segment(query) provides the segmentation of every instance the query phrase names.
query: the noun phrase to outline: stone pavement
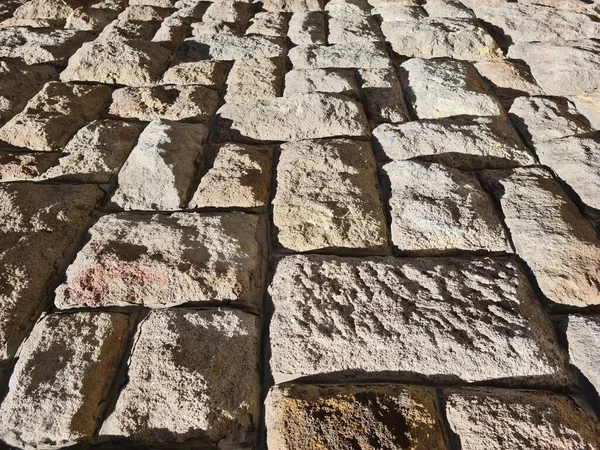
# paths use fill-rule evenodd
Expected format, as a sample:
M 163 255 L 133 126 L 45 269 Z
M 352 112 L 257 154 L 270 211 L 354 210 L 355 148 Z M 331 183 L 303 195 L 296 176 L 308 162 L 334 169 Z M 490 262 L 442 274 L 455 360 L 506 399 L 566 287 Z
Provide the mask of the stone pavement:
M 0 11 L 0 448 L 77 448 L 333 450 L 402 449 L 427 450 L 600 450 L 600 0 L 587 0 L 17 0 L 5 0 Z

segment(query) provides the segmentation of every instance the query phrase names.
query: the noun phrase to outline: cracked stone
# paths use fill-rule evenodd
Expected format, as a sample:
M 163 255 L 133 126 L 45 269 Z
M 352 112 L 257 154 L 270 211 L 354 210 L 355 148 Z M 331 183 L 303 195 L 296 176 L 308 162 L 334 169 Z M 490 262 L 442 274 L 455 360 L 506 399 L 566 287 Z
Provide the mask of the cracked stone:
M 330 46 L 310 45 L 300 45 L 290 49 L 288 53 L 288 57 L 293 65 L 294 69 L 317 69 L 342 68 L 385 69 L 391 67 L 391 63 L 386 52 L 385 48 L 381 43 L 377 43 L 365 41 L 351 44 L 335 44 Z
M 571 315 L 567 318 L 566 334 L 570 359 L 570 363 L 576 367 L 595 388 L 598 393 L 600 390 L 600 316 L 593 316 Z
M 238 104 L 280 97 L 283 86 L 284 68 L 283 59 L 279 58 L 255 58 L 235 61 L 227 79 L 227 90 L 224 98 L 225 102 L 229 103 Z
M 285 75 L 285 84 L 284 97 L 300 93 L 312 93 L 316 92 L 342 94 L 356 99 L 360 98 L 359 92 L 354 73 L 350 70 L 320 69 L 297 69 L 289 71 Z
M 325 17 L 323 13 L 319 12 L 296 12 L 291 17 L 287 36 L 294 45 L 306 45 L 311 44 L 322 45 L 326 44 Z
M 273 204 L 273 220 L 278 244 L 283 248 L 298 251 L 305 251 L 329 249 L 360 249 L 364 251 L 385 251 L 388 247 L 388 239 L 383 208 L 378 189 L 375 160 L 369 143 L 342 139 L 331 140 L 303 141 L 283 144 L 277 168 L 277 189 Z
M 88 240 L 67 271 L 65 282 L 57 288 L 55 304 L 60 308 L 140 305 L 159 308 L 189 303 L 228 302 L 256 307 L 259 299 L 260 267 L 261 250 L 259 220 L 257 216 L 239 213 L 216 214 L 176 213 L 169 215 L 147 215 L 131 213 L 104 215 L 88 230 Z

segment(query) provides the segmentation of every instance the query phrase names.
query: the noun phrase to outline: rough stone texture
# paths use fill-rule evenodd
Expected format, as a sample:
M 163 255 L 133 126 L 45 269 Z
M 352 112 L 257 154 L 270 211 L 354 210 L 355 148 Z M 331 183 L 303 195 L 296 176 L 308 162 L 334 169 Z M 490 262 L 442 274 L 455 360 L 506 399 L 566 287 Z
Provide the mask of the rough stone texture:
M 340 18 L 330 17 L 328 21 L 328 42 L 331 44 L 342 44 L 368 42 L 380 42 L 382 39 L 382 34 L 376 21 L 371 18 L 362 18 L 358 19 L 353 17 L 342 17 Z
M 522 43 L 511 46 L 507 54 L 508 58 L 524 60 L 530 68 L 533 75 L 546 94 L 562 96 L 567 95 L 577 95 L 583 92 L 600 88 L 600 43 L 589 39 L 583 39 L 574 41 L 556 42 L 540 42 Z
M 509 111 L 509 115 L 521 134 L 534 147 L 536 143 L 574 135 L 592 132 L 593 128 L 585 117 L 579 113 L 573 104 L 565 98 L 551 97 L 519 97 L 513 103 Z
M 25 27 L 10 28 L 0 29 L 0 58 L 15 58 L 23 60 L 27 64 L 32 64 L 51 63 L 59 65 L 63 65 L 75 50 L 81 46 L 85 41 L 93 39 L 94 35 L 87 32 L 75 30 L 62 30 L 58 29 L 54 30 L 45 29 L 41 30 L 30 29 Z
M 12 357 L 43 304 L 49 286 L 54 281 L 65 259 L 78 243 L 78 239 L 92 211 L 98 204 L 102 196 L 102 191 L 95 186 L 86 185 L 74 186 L 48 186 L 32 183 L 2 183 L 0 187 L 0 263 L 1 269 L 0 278 L 0 361 Z
M 434 380 L 474 381 L 501 380 L 506 383 L 517 380 L 522 384 L 561 383 L 566 379 L 565 364 L 552 332 L 524 275 L 513 262 L 486 258 L 446 259 L 345 258 L 312 255 L 284 257 L 278 264 L 269 289 L 274 309 L 270 324 L 270 367 L 276 382 L 305 376 L 334 377 L 427 377 Z
M 75 9 L 67 18 L 65 28 L 72 29 L 100 32 L 107 25 L 117 17 L 118 13 L 116 10 L 107 8 L 98 8 L 91 6 L 93 7 L 80 7 Z
M 451 429 L 457 436 L 463 450 L 503 450 L 508 448 L 518 450 L 534 449 L 545 450 L 584 450 L 600 448 L 600 426 L 570 398 L 541 392 L 525 391 L 511 391 L 499 389 L 463 389 L 446 391 L 446 413 Z
M 196 167 L 203 153 L 203 144 L 208 134 L 208 128 L 201 124 L 189 124 L 159 120 L 155 120 L 148 125 L 141 134 L 138 141 L 118 175 L 118 186 L 110 201 L 124 210 L 175 210 L 183 208 L 196 172 Z M 147 189 L 150 181 L 153 189 Z
M 285 37 L 287 29 L 287 18 L 285 14 L 278 12 L 259 12 L 254 15 L 245 33 L 247 35 L 257 35 L 277 37 Z
M 570 361 L 586 378 L 595 388 L 597 392 L 600 392 L 600 316 L 590 316 L 570 315 L 567 320 L 566 335 L 568 342 L 568 346 Z
M 114 410 L 106 420 L 100 431 L 100 435 L 122 437 L 139 442 L 180 442 L 193 438 L 211 442 L 249 439 L 258 423 L 259 379 L 258 367 L 260 328 L 256 317 L 240 311 L 222 309 L 200 310 L 173 309 L 152 312 L 144 319 L 139 328 L 134 349 L 129 361 L 127 374 L 128 382 L 121 390 Z M 241 445 L 232 448 L 246 448 Z
M 525 261 L 533 273 L 542 292 L 548 299 L 557 304 L 583 307 L 600 303 L 600 266 L 598 262 L 600 255 L 600 242 L 593 227 L 581 216 L 577 208 L 561 190 L 557 183 L 547 172 L 540 168 L 519 168 L 512 171 L 485 172 L 484 177 L 501 205 L 503 214 L 517 252 Z
M 284 96 L 301 93 L 312 93 L 317 92 L 342 94 L 357 99 L 359 98 L 359 92 L 355 76 L 350 70 L 322 69 L 298 69 L 287 72 L 285 76 L 285 85 Z
M 125 88 L 114 90 L 112 98 L 112 103 L 108 112 L 113 117 L 128 119 L 136 119 L 144 121 L 149 121 L 160 119 L 175 121 L 179 120 L 193 122 L 208 123 L 217 108 L 219 97 L 218 92 L 202 86 L 183 86 L 163 85 L 149 88 Z
M 78 131 L 65 147 L 56 165 L 44 172 L 41 178 L 79 182 L 100 183 L 109 183 L 124 163 L 135 144 L 143 127 L 137 124 L 111 120 L 99 120 L 91 123 Z
M 43 89 L 28 102 L 24 110 L 15 116 L 0 129 L 0 140 L 14 146 L 41 151 L 53 151 L 64 145 L 77 129 L 100 113 L 109 100 L 111 91 L 108 87 L 98 85 L 94 86 L 52 82 L 45 85 Z
M 364 69 L 358 71 L 361 86 L 361 90 L 363 95 L 367 113 L 371 120 L 377 122 L 387 122 L 400 123 L 408 120 L 408 115 L 402 89 L 395 73 L 393 69 Z
M 0 76 L 2 80 L 0 87 L 0 122 L 4 122 L 15 114 L 21 111 L 29 99 L 35 95 L 43 85 L 57 74 L 56 70 L 50 66 L 41 65 L 35 66 L 28 66 L 12 62 L 0 61 Z
M 587 205 L 600 210 L 600 138 L 597 134 L 570 137 L 537 143 L 534 147 L 541 164 L 546 165 L 573 189 L 582 201 Z
M 169 68 L 162 77 L 160 84 L 189 85 L 196 85 L 194 84 L 209 86 L 219 89 L 224 84 L 227 74 L 227 68 L 225 64 L 221 62 L 211 61 L 198 61 L 196 62 L 187 62 L 177 63 Z
M 382 6 L 373 7 L 370 13 L 382 22 L 400 22 L 421 20 L 427 18 L 427 14 L 423 7 L 416 4 L 412 5 L 407 5 L 395 2 L 381 2 Z M 370 4 L 374 4 L 372 1 Z
M 437 57 L 448 57 L 467 60 L 486 60 L 502 57 L 502 52 L 495 41 L 477 21 L 473 20 L 444 18 L 429 18 L 416 21 L 400 22 L 382 22 L 381 28 L 386 38 L 390 43 L 394 51 L 400 55 L 408 57 L 430 58 Z
M 179 56 L 183 60 L 202 60 L 211 59 L 219 61 L 233 61 L 241 59 L 247 59 L 263 57 L 270 58 L 283 57 L 283 45 L 281 39 L 268 36 L 237 36 L 225 34 L 217 34 L 215 35 L 204 35 L 191 38 L 185 39 L 178 51 Z
M 211 149 L 214 153 L 211 166 L 203 176 L 189 204 L 190 208 L 212 207 L 217 208 L 264 208 L 268 205 L 273 164 L 273 152 L 271 148 L 229 143 Z
M 28 180 L 35 179 L 43 173 L 53 164 L 58 155 L 50 153 L 14 152 L 0 152 L 0 181 Z
M 443 59 L 435 59 L 429 60 L 414 58 L 402 64 L 401 66 L 407 98 L 417 116 L 421 119 L 431 119 L 461 115 L 486 116 L 495 116 L 505 114 L 503 109 L 498 100 L 494 98 L 490 90 L 481 80 L 475 68 L 469 63 L 457 60 Z
M 9 386 L 7 394 L 0 407 L 0 436 L 5 442 L 16 447 L 52 448 L 73 445 L 90 439 L 95 432 L 105 397 L 126 341 L 129 323 L 128 316 L 124 314 L 81 312 L 67 315 L 53 314 L 45 317 L 37 324 L 21 349 Z
M 350 44 L 335 44 L 330 46 L 308 45 L 299 45 L 289 50 L 288 57 L 293 65 L 294 69 L 313 69 L 346 68 L 383 69 L 391 67 L 391 64 L 384 47 L 381 43 L 367 42 L 361 42 Z
M 534 164 L 535 160 L 531 154 L 523 145 L 511 125 L 504 119 L 489 117 L 477 118 L 456 117 L 452 118 L 413 121 L 402 124 L 382 124 L 372 132 L 381 149 L 380 158 L 393 160 L 416 159 L 423 161 L 436 162 L 453 167 L 465 169 L 500 168 Z
M 361 105 L 347 97 L 334 94 L 312 93 L 314 94 L 296 94 L 281 98 L 251 102 L 240 105 L 227 104 L 221 107 L 217 113 L 216 138 L 221 141 L 283 141 L 342 136 L 368 136 L 369 132 L 366 118 Z
M 127 7 L 124 11 L 119 14 L 118 19 L 122 20 L 139 21 L 139 22 L 150 21 L 159 22 L 169 15 L 169 11 L 164 9 L 146 5 L 132 5 Z
M 576 96 L 569 97 L 570 99 L 575 105 L 578 111 L 585 116 L 596 130 L 600 130 L 600 89 L 582 93 Z
M 532 76 L 529 70 L 522 62 L 502 59 L 487 61 L 479 61 L 474 64 L 481 76 L 483 76 L 490 85 L 497 96 L 504 100 L 524 95 L 543 95 L 543 92 Z
M 135 41 L 103 40 L 99 39 L 93 42 L 82 45 L 70 59 L 67 67 L 60 75 L 61 81 L 92 81 L 111 84 L 134 86 L 144 86 L 153 85 L 159 78 L 166 67 L 171 52 L 156 42 Z
M 429 255 L 457 251 L 476 251 L 483 250 L 493 252 L 510 251 L 501 223 L 495 212 L 491 198 L 484 192 L 474 175 L 466 173 L 437 164 L 421 163 L 409 161 L 393 161 L 382 168 L 389 181 L 390 187 L 389 207 L 390 205 L 392 243 L 399 251 Z
M 263 3 L 263 9 L 269 11 L 296 12 L 319 11 L 323 10 L 323 0 L 265 0 Z
M 363 251 L 382 251 L 388 249 L 388 238 L 383 210 L 377 184 L 375 160 L 369 143 L 342 139 L 335 140 L 301 141 L 282 145 L 277 170 L 277 189 L 273 204 L 273 221 L 278 244 L 285 249 L 300 251 L 343 249 L 359 249 Z
M 269 449 L 291 450 L 301 448 L 325 448 L 335 450 L 350 448 L 355 445 L 365 449 L 375 449 L 392 450 L 400 448 L 410 448 L 415 450 L 446 449 L 432 392 L 420 387 L 396 385 L 330 386 L 291 385 L 271 388 L 266 403 L 267 444 Z
M 458 0 L 428 0 L 423 6 L 429 17 L 459 18 L 474 18 L 475 14 Z
M 239 60 L 234 63 L 227 79 L 227 91 L 224 97 L 225 102 L 230 103 L 238 104 L 261 100 L 276 98 L 281 96 L 284 73 L 284 61 L 280 58 L 256 58 L 254 59 Z
M 261 232 L 257 216 L 239 213 L 218 214 L 176 213 L 169 215 L 145 215 L 129 213 L 102 216 L 87 233 L 89 239 L 67 271 L 65 282 L 57 288 L 55 303 L 59 308 L 139 305 L 162 307 L 187 303 L 218 302 L 224 303 L 231 302 L 257 307 L 257 286 L 260 282 Z
M 322 45 L 326 44 L 325 19 L 324 13 L 318 12 L 297 12 L 291 16 L 287 35 L 291 42 L 296 45 L 307 45 L 311 44 Z

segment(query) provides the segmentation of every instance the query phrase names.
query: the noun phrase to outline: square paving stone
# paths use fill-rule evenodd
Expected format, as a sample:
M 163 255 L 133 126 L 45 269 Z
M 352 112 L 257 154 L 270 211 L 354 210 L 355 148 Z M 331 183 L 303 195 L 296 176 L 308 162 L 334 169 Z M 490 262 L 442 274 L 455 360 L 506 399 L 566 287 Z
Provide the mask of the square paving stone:
M 556 450 L 595 449 L 600 448 L 600 426 L 569 397 L 541 392 L 525 391 L 513 391 L 501 389 L 460 389 L 446 391 L 446 414 L 451 429 L 456 435 L 462 450 L 503 450 L 507 449 L 522 450 Z
M 600 315 L 587 316 L 579 315 L 569 315 L 566 321 L 566 337 L 568 342 L 568 346 L 570 363 L 576 367 L 595 388 L 598 394 L 600 394 Z
M 520 268 L 510 259 L 471 258 L 397 259 L 391 257 L 349 258 L 314 255 L 285 256 L 278 262 L 269 290 L 273 305 L 269 331 L 271 373 L 277 383 L 296 378 L 331 380 L 376 378 L 476 382 L 488 381 L 524 385 L 561 385 L 568 381 L 565 359 L 557 343 L 552 329 Z
M 345 249 L 378 252 L 387 250 L 389 246 L 385 218 L 377 180 L 375 159 L 369 143 L 344 139 L 331 140 L 299 141 L 282 145 L 277 170 L 277 189 L 273 204 L 273 221 L 278 245 L 284 249 L 298 251 Z
M 483 251 L 494 252 L 511 251 L 500 220 L 495 211 L 491 197 L 484 191 L 473 174 L 460 171 L 437 164 L 408 161 L 394 161 L 383 166 L 383 172 L 387 176 L 390 187 L 389 204 L 390 208 L 392 241 L 397 251 L 423 255 L 430 255 L 460 251 Z
M 57 288 L 55 302 L 59 308 L 143 305 L 150 307 L 163 307 L 189 303 L 215 302 L 226 303 L 231 302 L 253 307 L 258 307 L 260 294 L 258 290 L 262 282 L 261 265 L 262 232 L 258 216 L 239 213 L 216 214 L 180 213 L 168 215 L 144 215 L 129 213 L 102 216 L 89 230 L 87 242 L 67 270 L 65 282 Z
M 8 392 L 0 407 L 0 437 L 5 442 L 18 448 L 60 448 L 89 440 L 95 433 L 112 379 L 127 340 L 129 320 L 127 315 L 115 313 L 79 312 L 71 314 L 54 314 L 46 316 L 38 322 L 23 346 L 9 383 Z
M 67 259 L 75 249 L 90 215 L 103 196 L 103 192 L 96 186 L 88 185 L 44 185 L 28 182 L 22 183 L 0 183 L 0 278 L 0 360 L 11 358 L 45 303 L 47 292 L 55 281 Z
M 556 304 L 582 307 L 600 304 L 600 240 L 591 224 L 583 217 L 576 206 L 561 189 L 550 173 L 541 168 L 519 168 L 509 171 L 486 171 L 482 176 L 501 206 L 502 212 L 517 253 L 523 258 L 533 273 L 542 292 L 548 299 Z
M 351 448 L 391 450 L 409 448 L 415 450 L 442 450 L 446 448 L 437 412 L 433 393 L 425 388 L 402 385 L 313 386 L 307 385 L 286 385 L 272 387 L 266 401 L 267 449 L 294 450 L 302 448 L 340 450 Z
M 192 439 L 215 444 L 224 440 L 233 448 L 250 448 L 258 422 L 258 405 L 260 392 L 258 367 L 260 330 L 259 321 L 255 316 L 240 311 L 223 309 L 201 310 L 171 309 L 150 312 L 139 326 L 133 350 L 128 362 L 127 382 L 120 391 L 116 404 L 100 430 L 100 436 L 147 443 L 180 442 Z

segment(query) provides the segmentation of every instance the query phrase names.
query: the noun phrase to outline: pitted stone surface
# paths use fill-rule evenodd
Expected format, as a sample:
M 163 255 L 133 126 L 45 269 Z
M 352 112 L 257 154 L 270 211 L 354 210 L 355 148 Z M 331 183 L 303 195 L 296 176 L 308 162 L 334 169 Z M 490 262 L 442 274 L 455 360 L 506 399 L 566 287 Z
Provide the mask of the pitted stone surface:
M 291 16 L 288 31 L 288 37 L 293 44 L 298 45 L 308 45 L 313 44 L 322 45 L 326 44 L 325 22 L 325 17 L 323 13 L 319 12 L 296 12 Z
M 285 387 L 275 387 L 270 390 L 266 403 L 268 449 L 290 450 L 300 448 L 324 448 L 340 450 L 356 443 L 364 448 L 376 448 L 388 450 L 400 448 L 411 448 L 415 450 L 436 449 L 442 450 L 446 449 L 436 410 L 433 393 L 420 387 L 399 385 L 331 386 L 290 385 Z
M 300 93 L 314 93 L 314 92 L 342 94 L 357 99 L 359 98 L 359 92 L 354 74 L 350 70 L 320 69 L 296 69 L 288 72 L 285 76 L 285 87 L 284 96 Z
M 600 316 L 597 315 L 593 316 L 571 315 L 567 318 L 566 330 L 566 334 L 570 356 L 570 361 L 587 379 L 595 388 L 600 393 Z
M 0 151 L 0 181 L 30 180 L 35 179 L 45 172 L 54 163 L 58 156 L 52 153 L 28 152 L 4 152 Z
M 235 446 L 236 437 L 253 433 L 258 423 L 259 381 L 258 366 L 260 329 L 258 319 L 252 315 L 239 311 L 223 309 L 199 310 L 173 309 L 151 312 L 140 324 L 132 353 L 128 361 L 127 382 L 121 389 L 115 408 L 104 422 L 100 431 L 101 436 L 124 438 L 139 442 L 180 442 L 193 438 L 214 443 L 224 440 Z M 237 448 L 244 448 L 241 442 Z
M 383 69 L 391 67 L 390 61 L 382 44 L 371 42 L 362 42 L 351 44 L 336 44 L 328 46 L 308 45 L 299 45 L 289 50 L 288 57 L 295 69 L 359 68 L 370 69 Z
M 144 215 L 129 213 L 102 216 L 88 232 L 88 241 L 66 273 L 66 280 L 56 291 L 56 304 L 59 308 L 136 305 L 162 307 L 188 303 L 215 302 L 235 302 L 256 307 L 257 286 L 260 282 L 261 233 L 257 216 L 238 213 L 219 214 L 175 213 L 168 215 Z
M 223 33 L 224 34 L 202 35 L 186 39 L 182 44 L 178 51 L 182 57 L 194 60 L 198 60 L 213 59 L 217 61 L 233 61 L 241 59 L 246 59 L 262 57 L 273 58 L 283 56 L 283 45 L 280 38 L 265 36 L 236 36 Z
M 225 81 L 227 74 L 227 68 L 225 64 L 221 62 L 209 61 L 199 61 L 195 62 L 183 62 L 174 64 L 166 71 L 161 80 L 160 84 L 173 85 L 203 85 L 213 87 L 219 89 Z
M 358 74 L 366 108 L 366 111 L 370 119 L 375 122 L 385 122 L 400 123 L 408 120 L 408 114 L 404 98 L 403 91 L 394 70 L 390 69 L 359 69 Z
M 280 58 L 255 58 L 253 59 L 239 60 L 234 63 L 227 79 L 227 91 L 224 97 L 225 102 L 229 103 L 238 104 L 256 101 L 276 98 L 281 96 L 284 75 L 283 60 Z
M 4 441 L 17 447 L 53 448 L 76 444 L 91 439 L 98 425 L 98 420 L 116 366 L 126 343 L 129 322 L 127 314 L 79 312 L 71 314 L 51 314 L 38 322 L 22 348 L 8 388 L 8 392 L 0 407 L 0 435 Z
M 596 130 L 600 130 L 600 89 L 595 89 L 569 98 L 575 105 L 578 111 L 587 118 L 594 128 Z
M 567 450 L 583 450 L 600 448 L 600 426 L 571 399 L 567 397 L 540 392 L 474 389 L 451 390 L 446 392 L 446 415 L 451 428 L 464 450 L 502 450 L 508 448 L 514 449 Z
M 542 95 L 543 92 L 531 74 L 526 65 L 518 61 L 502 59 L 487 61 L 480 61 L 475 63 L 475 67 L 480 74 L 490 85 L 495 93 L 501 100 L 505 100 L 524 95 Z
M 270 325 L 270 367 L 276 382 L 307 376 L 332 377 L 388 377 L 401 378 L 410 374 L 436 380 L 460 380 L 468 382 L 502 379 L 534 384 L 540 382 L 559 384 L 566 380 L 565 364 L 552 332 L 524 275 L 514 262 L 487 258 L 443 259 L 346 258 L 310 255 L 285 257 L 278 264 L 269 289 L 274 309 Z

